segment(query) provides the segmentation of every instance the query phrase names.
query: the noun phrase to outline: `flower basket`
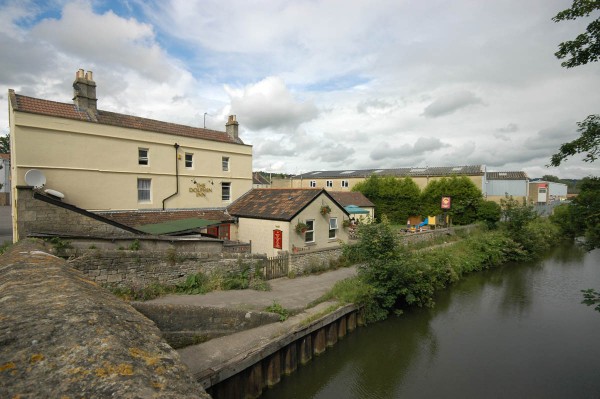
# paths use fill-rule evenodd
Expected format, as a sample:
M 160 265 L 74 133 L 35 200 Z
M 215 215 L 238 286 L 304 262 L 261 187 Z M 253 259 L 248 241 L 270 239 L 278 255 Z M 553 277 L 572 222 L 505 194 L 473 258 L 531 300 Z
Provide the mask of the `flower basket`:
M 351 224 L 350 220 L 344 219 L 346 220 L 343 220 L 342 225 L 344 228 L 348 228 L 352 225 Z
M 295 227 L 295 229 L 296 233 L 301 234 L 303 234 L 308 230 L 308 226 L 304 223 L 302 222 L 298 222 Z
M 325 205 L 321 207 L 320 212 L 322 215 L 326 215 L 330 213 L 331 212 L 331 208 L 327 205 Z

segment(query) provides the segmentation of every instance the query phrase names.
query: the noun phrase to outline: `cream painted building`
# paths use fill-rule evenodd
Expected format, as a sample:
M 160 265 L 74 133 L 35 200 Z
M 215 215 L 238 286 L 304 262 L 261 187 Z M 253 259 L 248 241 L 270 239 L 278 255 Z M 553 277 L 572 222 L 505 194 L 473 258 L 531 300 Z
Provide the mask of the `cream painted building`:
M 349 236 L 348 230 L 344 225 L 344 220 L 348 221 L 350 216 L 344 209 L 327 191 L 320 189 L 253 189 L 228 208 L 228 213 L 237 218 L 237 238 L 242 241 L 251 243 L 253 253 L 275 256 L 282 252 L 289 252 L 293 253 L 313 250 L 339 247 L 340 242 L 348 243 Z M 300 233 L 295 229 L 299 223 L 306 225 L 306 231 Z
M 99 110 L 97 106 L 96 86 L 91 73 L 78 70 L 74 84 L 74 103 L 62 103 L 23 96 L 9 89 L 9 113 L 11 148 L 12 194 L 13 202 L 18 201 L 15 186 L 26 185 L 25 174 L 32 169 L 39 170 L 46 178 L 45 188 L 58 191 L 65 195 L 65 201 L 87 210 L 133 210 L 189 208 L 224 208 L 252 188 L 252 147 L 243 143 L 238 134 L 238 123 L 234 115 L 230 116 L 224 132 L 159 121 Z
M 330 171 L 314 171 L 294 176 L 289 179 L 281 179 L 273 182 L 273 187 L 308 188 L 323 188 L 330 191 L 351 191 L 356 184 L 365 180 L 372 175 L 385 177 L 390 176 L 401 178 L 409 177 L 418 185 L 421 190 L 425 188 L 430 181 L 437 180 L 444 177 L 459 176 L 466 176 L 485 194 L 485 175 L 486 169 L 484 165 L 473 165 L 471 166 L 406 168 L 386 169 L 375 169 L 357 170 L 353 169 Z

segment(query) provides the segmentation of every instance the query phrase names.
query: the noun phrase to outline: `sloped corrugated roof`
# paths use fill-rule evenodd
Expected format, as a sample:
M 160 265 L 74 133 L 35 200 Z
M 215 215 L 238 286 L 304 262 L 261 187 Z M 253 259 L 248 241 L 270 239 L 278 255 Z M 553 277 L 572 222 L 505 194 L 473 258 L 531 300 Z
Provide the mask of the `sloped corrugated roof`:
M 401 177 L 434 176 L 471 175 L 483 175 L 485 169 L 483 165 L 467 165 L 465 166 L 433 167 L 412 167 L 388 169 L 363 169 L 359 170 L 355 169 L 320 171 L 313 171 L 293 176 L 294 179 L 305 179 L 342 178 L 368 177 L 372 175 Z
M 359 207 L 376 207 L 365 195 L 360 192 L 349 192 L 333 191 L 329 191 L 329 194 L 339 203 L 343 206 L 346 207 L 350 205 L 355 205 Z
M 13 90 L 9 90 L 9 95 L 11 103 L 15 111 L 44 115 L 106 125 L 149 131 L 179 136 L 238 144 L 243 144 L 240 138 L 234 139 L 225 132 L 183 125 L 134 116 L 99 110 L 97 112 L 94 121 L 85 110 L 78 109 L 74 104 L 64 103 L 46 100 L 15 94 Z
M 529 179 L 526 173 L 522 171 L 511 171 L 507 172 L 486 172 L 486 180 L 527 180 Z
M 111 211 L 95 212 L 95 213 L 119 223 L 129 226 L 139 226 L 153 224 L 157 224 L 192 218 L 210 220 L 217 222 L 227 222 L 234 219 L 225 213 L 225 210 L 205 209 L 188 209 L 184 210 L 149 210 L 127 211 Z

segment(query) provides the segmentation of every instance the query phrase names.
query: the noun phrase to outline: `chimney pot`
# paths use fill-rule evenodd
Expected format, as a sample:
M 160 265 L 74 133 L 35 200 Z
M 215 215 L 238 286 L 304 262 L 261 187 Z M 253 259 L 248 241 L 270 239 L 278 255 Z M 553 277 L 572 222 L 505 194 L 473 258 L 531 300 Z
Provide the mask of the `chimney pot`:
M 89 71 L 85 74 L 85 78 L 88 80 L 93 81 L 93 76 L 92 71 Z

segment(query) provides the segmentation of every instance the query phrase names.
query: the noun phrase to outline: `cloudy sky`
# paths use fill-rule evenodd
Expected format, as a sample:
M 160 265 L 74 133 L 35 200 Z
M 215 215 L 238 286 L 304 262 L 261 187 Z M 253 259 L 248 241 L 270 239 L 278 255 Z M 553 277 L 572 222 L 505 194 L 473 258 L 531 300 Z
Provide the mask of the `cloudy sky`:
M 566 178 L 578 178 L 598 173 L 599 166 L 571 158 L 561 168 L 544 168 L 559 145 L 578 136 L 576 122 L 600 110 L 600 62 L 566 70 L 554 56 L 558 43 L 576 37 L 593 18 L 556 23 L 550 20 L 559 11 L 571 6 L 571 0 L 437 0 L 419 1 L 397 0 L 262 0 L 152 0 L 0 1 L 0 134 L 8 134 L 7 92 L 10 87 L 20 94 L 70 103 L 75 72 L 80 68 L 94 72 L 100 109 L 191 125 L 223 130 L 228 114 L 237 114 L 242 139 L 254 147 L 254 169 L 293 173 L 321 170 L 486 164 L 489 170 L 524 170 L 533 178 L 547 173 Z

